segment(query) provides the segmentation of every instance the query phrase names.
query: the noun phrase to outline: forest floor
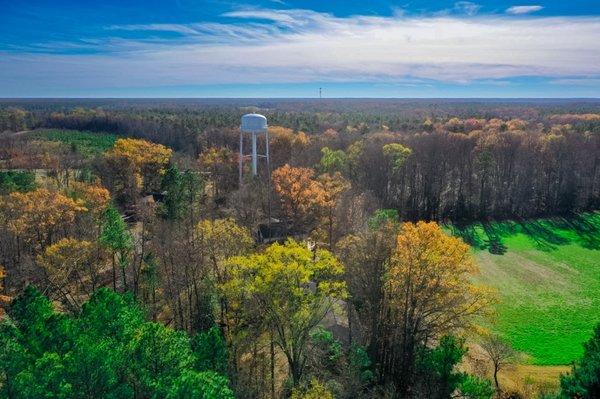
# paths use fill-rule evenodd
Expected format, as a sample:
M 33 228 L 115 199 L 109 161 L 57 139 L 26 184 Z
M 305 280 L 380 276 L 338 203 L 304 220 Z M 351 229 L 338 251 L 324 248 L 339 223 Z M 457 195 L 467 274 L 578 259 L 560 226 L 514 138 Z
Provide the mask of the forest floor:
M 552 366 L 567 365 L 579 358 L 583 350 L 582 344 L 591 336 L 593 328 L 600 320 L 600 226 L 600 212 L 570 216 L 523 221 L 513 221 L 478 224 L 461 227 L 451 226 L 452 233 L 461 237 L 472 246 L 481 271 L 476 280 L 497 289 L 499 297 L 494 319 L 487 327 L 510 341 L 515 348 L 526 355 L 522 366 L 541 370 L 540 366 Z M 549 367 L 545 372 L 552 373 Z

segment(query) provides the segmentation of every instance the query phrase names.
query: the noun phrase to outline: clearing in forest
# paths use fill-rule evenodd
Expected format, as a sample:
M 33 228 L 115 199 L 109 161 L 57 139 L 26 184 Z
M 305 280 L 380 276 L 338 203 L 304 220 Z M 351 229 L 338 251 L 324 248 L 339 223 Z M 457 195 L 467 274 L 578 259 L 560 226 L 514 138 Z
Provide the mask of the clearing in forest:
M 33 138 L 57 142 L 59 142 L 69 147 L 70 150 L 80 153 L 86 157 L 92 157 L 103 153 L 109 150 L 114 146 L 116 139 L 115 134 L 103 133 L 98 133 L 85 131 L 58 129 L 40 129 L 31 132 Z
M 477 280 L 498 290 L 500 300 L 492 329 L 510 341 L 516 349 L 530 355 L 530 363 L 538 365 L 562 365 L 570 363 L 582 354 L 582 343 L 589 338 L 596 323 L 600 322 L 600 212 L 565 217 L 531 220 L 521 222 L 513 221 L 475 224 L 461 227 L 454 226 L 450 227 L 454 234 L 460 236 L 473 247 L 481 272 Z

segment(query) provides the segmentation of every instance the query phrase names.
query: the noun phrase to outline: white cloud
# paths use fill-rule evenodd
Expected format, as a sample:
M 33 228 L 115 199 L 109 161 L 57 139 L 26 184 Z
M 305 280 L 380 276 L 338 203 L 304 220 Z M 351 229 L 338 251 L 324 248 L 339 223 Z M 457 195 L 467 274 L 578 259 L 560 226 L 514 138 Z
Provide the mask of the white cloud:
M 244 83 L 285 83 L 323 81 L 342 82 L 395 82 L 405 79 L 429 79 L 447 82 L 467 82 L 478 79 L 502 79 L 520 76 L 559 78 L 600 78 L 600 17 L 526 17 L 517 19 L 498 16 L 476 16 L 410 17 L 395 15 L 390 17 L 356 16 L 345 18 L 304 10 L 280 11 L 253 9 L 227 13 L 230 23 L 216 23 L 135 25 L 109 28 L 112 36 L 121 29 L 148 31 L 173 31 L 181 34 L 180 38 L 142 41 L 125 40 L 113 36 L 97 44 L 100 54 L 0 54 L 0 83 L 30 81 L 44 86 L 103 87 L 142 87 L 150 85 L 186 85 Z
M 481 7 L 481 5 L 472 2 L 466 1 L 459 1 L 454 4 L 454 8 L 458 11 L 467 15 L 472 16 L 476 14 L 479 10 Z
M 520 6 L 512 6 L 505 11 L 509 14 L 518 15 L 527 14 L 539 11 L 543 9 L 545 7 L 538 5 L 524 5 Z

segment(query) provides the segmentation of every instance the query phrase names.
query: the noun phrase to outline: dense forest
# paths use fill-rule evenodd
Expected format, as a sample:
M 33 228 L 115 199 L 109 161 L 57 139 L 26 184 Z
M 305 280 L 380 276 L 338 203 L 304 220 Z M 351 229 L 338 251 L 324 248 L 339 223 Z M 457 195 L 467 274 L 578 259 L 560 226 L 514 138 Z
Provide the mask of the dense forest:
M 600 103 L 596 101 L 339 100 L 4 100 L 0 101 L 0 262 L 1 267 L 0 398 L 459 398 L 526 397 L 526 393 L 505 388 L 497 375 L 521 360 L 509 341 L 489 327 L 501 293 L 472 279 L 479 271 L 469 242 L 448 233 L 448 227 L 495 220 L 522 220 L 544 216 L 573 215 L 600 209 Z M 581 357 L 555 385 L 527 397 L 562 398 L 597 398 L 600 394 L 600 325 L 590 336 Z M 260 162 L 258 176 L 252 177 L 246 161 L 240 181 L 239 166 L 240 116 L 256 111 L 268 117 L 270 164 Z

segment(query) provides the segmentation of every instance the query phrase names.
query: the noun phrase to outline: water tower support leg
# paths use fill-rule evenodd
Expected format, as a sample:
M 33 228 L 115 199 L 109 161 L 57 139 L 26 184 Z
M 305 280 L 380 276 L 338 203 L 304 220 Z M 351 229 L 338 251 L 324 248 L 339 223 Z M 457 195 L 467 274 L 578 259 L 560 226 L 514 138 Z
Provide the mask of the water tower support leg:
M 241 188 L 243 181 L 242 173 L 243 171 L 243 134 L 244 133 L 240 132 L 240 136 L 239 155 L 239 185 Z
M 252 136 L 252 172 L 255 177 L 257 174 L 257 135 L 253 133 Z

